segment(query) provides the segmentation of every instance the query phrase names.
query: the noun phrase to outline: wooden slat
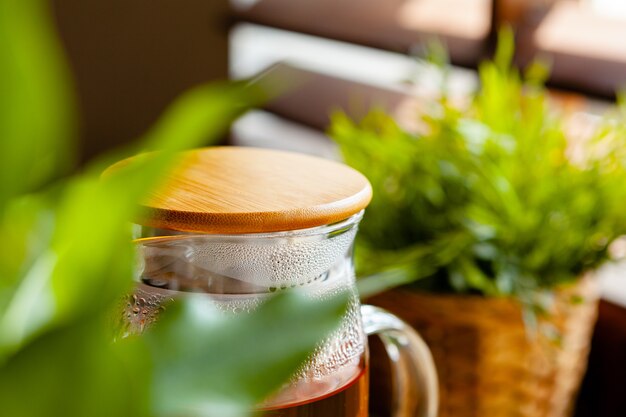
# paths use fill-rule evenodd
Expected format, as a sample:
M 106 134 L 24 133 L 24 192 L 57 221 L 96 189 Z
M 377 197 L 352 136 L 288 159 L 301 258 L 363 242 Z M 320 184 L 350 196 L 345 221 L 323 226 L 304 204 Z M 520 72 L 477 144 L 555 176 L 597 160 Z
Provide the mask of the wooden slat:
M 531 57 L 536 55 L 548 57 L 552 64 L 552 82 L 563 86 L 611 97 L 626 84 L 626 20 L 598 15 L 576 2 L 561 0 L 556 3 L 536 27 L 530 29 L 528 34 L 523 36 L 521 49 L 523 52 L 522 61 L 528 61 Z
M 491 27 L 491 0 L 341 0 L 260 0 L 258 1 L 233 1 L 239 18 L 266 25 L 392 50 L 406 52 L 428 39 L 437 36 L 447 44 L 454 61 L 465 64 L 474 64 L 479 60 L 485 50 Z

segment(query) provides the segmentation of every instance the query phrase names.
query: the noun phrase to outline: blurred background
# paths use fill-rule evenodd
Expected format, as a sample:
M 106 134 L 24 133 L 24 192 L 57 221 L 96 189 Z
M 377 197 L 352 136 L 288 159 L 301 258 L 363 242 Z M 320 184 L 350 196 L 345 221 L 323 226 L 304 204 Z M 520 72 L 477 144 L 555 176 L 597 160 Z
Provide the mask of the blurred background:
M 516 34 L 516 62 L 522 67 L 537 55 L 549 62 L 552 70 L 548 83 L 551 94 L 579 128 L 613 108 L 616 92 L 626 84 L 626 5 L 623 0 L 341 0 L 165 0 L 105 1 L 51 0 L 51 5 L 76 83 L 80 114 L 81 160 L 86 161 L 101 152 L 134 139 L 144 132 L 175 97 L 191 86 L 214 79 L 255 77 L 269 69 L 285 79 L 298 78 L 297 87 L 266 105 L 241 117 L 233 126 L 224 143 L 296 150 L 336 159 L 337 150 L 325 133 L 331 113 L 338 108 L 357 118 L 373 107 L 382 108 L 406 124 L 439 89 L 443 74 L 423 61 L 427 43 L 437 38 L 448 48 L 452 68 L 447 75 L 450 95 L 461 98 L 477 88 L 476 66 L 493 52 L 497 29 L 504 24 L 512 25 Z M 578 402 L 577 416 L 626 416 L 626 280 L 620 279 L 620 269 L 616 267 L 604 271 L 599 321 L 596 326 L 589 367 Z

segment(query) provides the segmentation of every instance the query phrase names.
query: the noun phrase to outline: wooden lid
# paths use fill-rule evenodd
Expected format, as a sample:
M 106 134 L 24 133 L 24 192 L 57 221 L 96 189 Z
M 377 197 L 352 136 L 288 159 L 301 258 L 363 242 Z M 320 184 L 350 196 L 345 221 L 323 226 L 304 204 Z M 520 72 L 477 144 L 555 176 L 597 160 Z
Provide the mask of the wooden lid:
M 185 152 L 179 167 L 165 180 L 165 185 L 151 195 L 146 204 L 148 209 L 146 218 L 139 219 L 141 224 L 158 228 L 219 234 L 254 233 L 301 229 L 329 224 L 346 219 L 364 209 L 371 199 L 372 191 L 368 180 L 357 171 L 345 165 L 329 160 L 296 153 L 255 148 L 235 147 L 214 147 Z

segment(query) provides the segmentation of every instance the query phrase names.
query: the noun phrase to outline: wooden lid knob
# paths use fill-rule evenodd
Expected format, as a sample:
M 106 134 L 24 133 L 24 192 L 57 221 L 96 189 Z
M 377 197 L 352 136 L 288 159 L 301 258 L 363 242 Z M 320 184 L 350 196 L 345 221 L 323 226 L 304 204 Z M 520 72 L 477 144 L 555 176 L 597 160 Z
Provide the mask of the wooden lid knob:
M 293 230 L 325 225 L 346 219 L 364 209 L 371 199 L 372 191 L 368 180 L 357 171 L 345 165 L 329 160 L 296 153 L 255 148 L 235 147 L 214 147 L 184 152 L 181 163 L 165 181 L 165 185 L 152 194 L 146 203 L 147 215 L 138 222 L 144 225 L 164 229 L 220 234 L 253 233 Z

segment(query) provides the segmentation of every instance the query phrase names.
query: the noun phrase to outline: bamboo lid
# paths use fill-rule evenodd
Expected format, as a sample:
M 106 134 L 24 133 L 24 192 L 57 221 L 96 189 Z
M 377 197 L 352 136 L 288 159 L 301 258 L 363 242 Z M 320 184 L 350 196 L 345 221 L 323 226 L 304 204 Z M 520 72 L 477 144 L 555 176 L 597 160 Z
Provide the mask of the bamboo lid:
M 300 229 L 330 224 L 347 218 L 365 208 L 371 199 L 372 191 L 368 180 L 357 171 L 345 165 L 332 161 L 297 153 L 245 147 L 214 147 L 185 152 L 180 165 L 166 180 L 164 185 L 150 196 L 146 203 L 147 215 L 140 220 L 141 224 L 157 228 L 216 234 L 258 233 Z

